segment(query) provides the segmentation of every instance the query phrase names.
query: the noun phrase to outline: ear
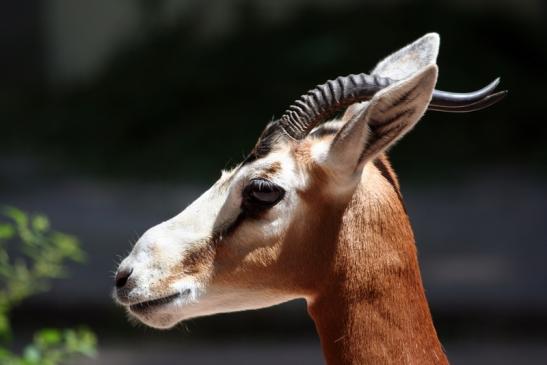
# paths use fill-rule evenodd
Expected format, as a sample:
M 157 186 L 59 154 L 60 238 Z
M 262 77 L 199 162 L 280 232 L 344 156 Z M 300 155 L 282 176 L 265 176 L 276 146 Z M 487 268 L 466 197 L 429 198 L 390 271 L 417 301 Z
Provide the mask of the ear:
M 428 65 L 436 63 L 440 42 L 440 36 L 436 33 L 428 33 L 412 43 L 392 54 L 377 64 L 371 74 L 379 76 L 386 77 L 396 80 L 401 80 L 406 78 Z
M 412 43 L 402 48 L 379 62 L 370 74 L 390 78 L 394 80 L 402 80 L 412 75 L 427 66 L 432 64 L 436 64 L 440 43 L 440 36 L 436 33 L 428 33 Z M 363 106 L 359 104 L 352 104 L 344 113 L 342 120 L 346 121 L 352 118 L 357 111 Z
M 352 117 L 341 129 L 332 141 L 328 151 L 326 160 L 327 164 L 338 176 L 342 175 L 352 177 L 359 176 L 365 163 L 373 159 L 392 145 L 409 131 L 423 115 L 430 101 L 437 78 L 437 65 L 429 65 L 416 73 L 411 77 L 393 84 L 377 93 L 368 104 L 362 103 L 354 107 Z

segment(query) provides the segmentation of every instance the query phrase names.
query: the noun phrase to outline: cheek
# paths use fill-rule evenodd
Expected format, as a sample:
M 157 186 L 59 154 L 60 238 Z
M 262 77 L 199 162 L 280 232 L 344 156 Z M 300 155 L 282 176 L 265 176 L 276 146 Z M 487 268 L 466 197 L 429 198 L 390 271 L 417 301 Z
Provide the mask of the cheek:
M 255 246 L 251 249 L 248 247 L 232 247 L 229 249 L 225 248 L 219 251 L 215 261 L 215 272 L 212 282 L 214 286 L 234 288 L 252 288 L 258 286 L 272 287 L 272 280 L 280 276 L 276 268 L 280 251 L 275 244 L 266 246 Z
M 254 282 L 261 281 L 269 273 L 274 273 L 279 265 L 283 249 L 284 234 L 283 223 L 277 219 L 273 221 L 268 221 L 264 219 L 247 221 L 231 236 L 221 241 L 216 248 L 215 264 L 215 282 L 221 282 L 228 281 L 232 284 L 238 282 L 244 285 L 246 281 Z
M 286 251 L 284 247 L 286 233 L 291 223 L 291 219 L 294 206 L 298 201 L 288 190 L 282 201 L 256 218 L 247 217 L 235 230 L 215 245 L 215 254 L 213 283 L 220 285 L 231 285 L 236 284 L 244 286 L 250 283 L 265 282 L 266 278 L 274 275 L 279 278 L 281 274 L 279 268 L 283 265 L 283 261 L 288 259 L 282 254 Z
M 166 272 L 163 278 L 159 280 L 154 289 L 159 292 L 169 291 L 169 289 L 182 283 L 188 281 L 194 282 L 200 285 L 204 285 L 209 279 L 213 271 L 213 267 L 212 269 L 215 253 L 210 243 L 201 247 L 193 249 L 183 254 L 181 258 L 176 262 L 174 262 Z
M 198 277 L 205 276 L 209 276 L 214 259 L 215 255 L 215 251 L 212 243 L 187 253 L 184 258 L 180 267 L 181 273 L 182 275 Z

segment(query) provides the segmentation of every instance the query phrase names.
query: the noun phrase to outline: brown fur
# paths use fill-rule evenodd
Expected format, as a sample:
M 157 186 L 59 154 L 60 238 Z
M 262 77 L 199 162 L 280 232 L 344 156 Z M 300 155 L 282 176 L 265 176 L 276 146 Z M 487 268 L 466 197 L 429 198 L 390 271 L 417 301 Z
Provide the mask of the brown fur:
M 369 164 L 365 169 L 361 183 L 344 213 L 340 232 L 336 244 L 333 269 L 328 275 L 328 284 L 309 305 L 309 310 L 316 323 L 328 364 L 443 364 L 447 362 L 434 328 L 422 285 L 412 230 L 399 198 L 391 185 L 373 165 Z
M 243 224 L 240 231 L 220 242 L 216 248 L 213 281 L 218 286 L 260 289 L 265 288 L 271 293 L 279 293 L 290 296 L 311 296 L 320 278 L 320 273 L 328 270 L 318 270 L 318 265 L 327 264 L 334 251 L 322 242 L 328 237 L 330 241 L 335 240 L 338 232 L 344 205 L 328 197 L 325 184 L 330 180 L 326 172 L 313 163 L 309 150 L 311 142 L 293 145 L 292 154 L 296 157 L 299 168 L 305 169 L 313 185 L 302 191 L 296 192 L 302 201 L 316 202 L 324 207 L 320 210 L 309 210 L 312 205 L 304 204 L 301 210 L 295 212 L 295 216 L 287 230 L 273 242 L 268 242 L 261 237 L 253 237 L 252 241 L 261 242 L 257 245 L 249 245 L 246 239 L 239 238 L 247 236 Z M 247 226 L 260 223 L 252 219 L 246 222 Z M 335 208 L 324 208 L 331 205 Z
M 273 242 L 268 242 L 252 225 L 259 224 L 264 217 L 248 220 L 215 244 L 187 256 L 177 272 L 172 273 L 172 280 L 183 275 L 207 277 L 216 286 L 227 290 L 248 289 L 256 295 L 265 294 L 282 297 L 306 297 L 309 311 L 316 324 L 328 365 L 349 364 L 446 364 L 447 360 L 435 332 L 421 280 L 413 234 L 400 195 L 398 181 L 385 155 L 379 156 L 376 163 L 367 163 L 356 191 L 345 200 L 333 195 L 329 185 L 333 176 L 314 162 L 310 152 L 313 141 L 307 140 L 293 146 L 291 150 L 299 169 L 304 170 L 311 184 L 298 193 L 301 203 L 287 230 Z M 270 173 L 275 173 L 281 166 L 276 166 Z
M 157 293 L 162 293 L 166 295 L 170 295 L 169 290 L 170 286 L 182 277 L 191 275 L 202 280 L 208 280 L 208 276 L 210 275 L 210 270 L 214 257 L 214 248 L 210 243 L 212 239 L 203 242 L 203 243 L 195 246 L 199 247 L 185 254 L 184 258 L 180 264 L 174 266 L 167 277 L 160 280 L 152 288 L 153 291 Z
M 270 179 L 278 173 L 281 169 L 281 163 L 276 161 L 276 162 L 271 163 L 261 174 L 263 178 Z
M 421 280 L 413 234 L 402 200 L 397 179 L 385 155 L 380 155 L 374 163 L 368 163 L 364 170 L 361 183 L 348 204 L 330 199 L 324 191 L 327 174 L 311 161 L 306 143 L 295 152 L 296 159 L 309 170 L 312 183 L 305 192 L 300 193 L 310 218 L 315 217 L 317 222 L 308 222 L 308 237 L 294 237 L 299 243 L 310 242 L 314 247 L 307 246 L 308 260 L 314 260 L 314 268 L 308 274 L 315 278 L 312 297 L 308 301 L 310 314 L 316 323 L 328 364 L 442 364 L 447 362 L 433 325 Z
M 282 268 L 272 267 L 275 279 L 280 277 L 279 271 L 299 273 L 283 284 L 309 293 L 309 310 L 316 323 L 328 364 L 441 364 L 447 362 L 434 328 L 422 285 L 413 234 L 401 198 L 398 181 L 385 155 L 378 156 L 377 163 L 367 163 L 361 182 L 349 204 L 329 195 L 328 184 L 330 177 L 328 172 L 316 165 L 309 153 L 312 142 L 305 142 L 294 148 L 293 154 L 301 168 L 306 169 L 312 184 L 298 194 L 304 203 L 300 219 L 296 218 L 286 234 L 282 255 L 276 262 L 284 264 Z M 294 257 L 299 259 L 289 266 Z
M 227 260 L 238 267 L 237 276 L 230 275 L 226 280 L 231 283 L 238 282 L 252 287 L 260 274 L 263 286 L 280 291 L 289 291 L 307 295 L 310 314 L 316 323 L 328 364 L 442 364 L 447 362 L 433 325 L 421 280 L 413 234 L 401 198 L 397 179 L 385 155 L 378 156 L 379 164 L 369 163 L 365 167 L 361 183 L 348 203 L 330 195 L 328 186 L 331 176 L 314 162 L 309 152 L 312 142 L 305 141 L 293 148 L 293 155 L 301 169 L 305 169 L 310 178 L 310 185 L 298 194 L 304 203 L 285 235 L 274 245 L 248 254 L 246 260 L 255 264 L 248 265 L 233 257 Z

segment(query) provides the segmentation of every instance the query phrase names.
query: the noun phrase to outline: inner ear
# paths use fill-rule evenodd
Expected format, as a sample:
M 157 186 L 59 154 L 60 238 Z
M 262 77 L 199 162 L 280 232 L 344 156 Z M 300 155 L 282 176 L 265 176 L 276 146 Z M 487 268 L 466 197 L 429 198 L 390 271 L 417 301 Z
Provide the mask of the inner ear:
M 364 104 L 347 111 L 349 121 L 345 124 L 332 141 L 328 152 L 327 163 L 338 174 L 348 175 L 353 177 L 361 172 L 365 162 L 373 159 L 379 154 L 388 148 L 411 129 L 421 117 L 429 104 L 437 76 L 437 65 L 430 65 L 409 78 L 394 84 L 376 94 L 368 105 Z
M 440 36 L 436 33 L 428 33 L 419 39 L 395 52 L 378 63 L 378 64 L 370 74 L 390 78 L 394 80 L 401 80 L 408 77 L 422 69 L 428 65 L 436 63 L 440 44 Z
M 371 159 L 392 145 L 412 128 L 424 114 L 431 99 L 432 92 L 437 78 L 437 68 L 434 64 L 425 68 L 409 79 L 380 92 L 367 110 L 365 122 L 369 129 L 365 145 L 358 161 L 359 164 Z

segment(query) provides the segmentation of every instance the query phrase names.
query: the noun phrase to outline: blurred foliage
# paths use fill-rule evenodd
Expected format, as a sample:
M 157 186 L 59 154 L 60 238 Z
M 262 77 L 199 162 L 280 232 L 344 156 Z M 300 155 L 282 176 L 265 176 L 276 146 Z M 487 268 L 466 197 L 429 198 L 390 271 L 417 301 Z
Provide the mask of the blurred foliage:
M 25 347 L 22 356 L 12 352 L 8 346 L 13 334 L 9 319 L 11 309 L 25 299 L 38 293 L 48 290 L 51 279 L 66 277 L 65 261 L 83 262 L 85 256 L 76 238 L 59 232 L 52 231 L 48 219 L 42 215 L 29 215 L 15 208 L 4 208 L 0 224 L 0 365 L 52 365 L 59 364 L 77 354 L 91 356 L 95 354 L 96 339 L 94 334 L 86 328 L 60 330 L 56 329 L 42 329 L 35 333 L 33 342 Z M 17 245 L 18 255 L 10 253 L 14 251 L 9 243 Z
M 396 167 L 418 166 L 425 171 L 438 171 L 443 165 L 455 170 L 453 165 L 510 164 L 530 164 L 544 169 L 547 156 L 544 140 L 547 136 L 547 123 L 541 122 L 544 118 L 542 89 L 547 80 L 544 66 L 547 62 L 547 22 L 535 22 L 499 7 L 457 6 L 449 2 L 421 1 L 407 2 L 353 2 L 346 5 L 323 7 L 307 3 L 294 6 L 289 14 L 273 22 L 253 0 L 237 2 L 232 27 L 210 38 L 202 35 L 209 11 L 207 2 L 196 2 L 181 13 L 177 22 L 167 25 L 157 20 L 159 2 L 143 2 L 143 34 L 117 53 L 101 74 L 81 84 L 56 89 L 45 86 L 6 95 L 3 108 L 10 123 L 3 128 L 3 151 L 18 149 L 35 156 L 48 156 L 57 161 L 64 161 L 80 171 L 153 179 L 191 177 L 212 178 L 226 164 L 237 162 L 253 145 L 260 131 L 273 116 L 279 116 L 294 99 L 314 85 L 336 76 L 370 70 L 378 60 L 427 32 L 438 31 L 442 36 L 439 88 L 456 91 L 470 91 L 480 88 L 497 76 L 502 76 L 502 87 L 510 90 L 509 98 L 486 111 L 463 115 L 429 113 L 412 136 L 393 151 Z

